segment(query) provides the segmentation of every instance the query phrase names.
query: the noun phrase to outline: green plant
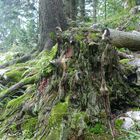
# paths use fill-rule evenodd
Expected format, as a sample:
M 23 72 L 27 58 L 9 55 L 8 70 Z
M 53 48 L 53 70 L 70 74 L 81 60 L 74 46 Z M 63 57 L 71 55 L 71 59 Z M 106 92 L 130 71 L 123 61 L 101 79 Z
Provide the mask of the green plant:
M 101 134 L 105 132 L 105 129 L 103 125 L 99 123 L 96 123 L 94 127 L 90 127 L 89 130 L 91 133 L 97 134 Z
M 115 128 L 120 129 L 123 123 L 123 120 L 118 119 L 116 120 L 115 121 Z

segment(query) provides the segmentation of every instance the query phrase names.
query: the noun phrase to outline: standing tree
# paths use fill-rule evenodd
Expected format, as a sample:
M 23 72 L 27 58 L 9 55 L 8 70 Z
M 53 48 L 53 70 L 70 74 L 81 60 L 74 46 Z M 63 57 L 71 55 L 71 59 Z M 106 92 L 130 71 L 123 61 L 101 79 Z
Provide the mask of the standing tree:
M 64 7 L 67 19 L 68 18 L 70 18 L 70 14 L 71 6 L 71 1 L 69 0 L 64 0 Z
M 105 15 L 105 19 L 106 21 L 107 13 L 107 0 L 105 0 L 104 4 L 105 6 L 104 5 L 105 8 L 105 12 L 104 10 Z
M 97 20 L 97 0 L 93 0 L 93 20 L 96 24 Z
M 39 11 L 40 33 L 40 50 L 47 49 L 47 50 L 51 49 L 54 43 L 53 39 L 55 35 L 56 31 L 56 27 L 60 27 L 63 31 L 64 30 L 67 28 L 67 24 L 64 13 L 63 8 L 63 4 L 62 0 L 40 0 L 39 7 Z
M 65 0 L 64 2 L 65 6 L 65 10 L 66 16 L 74 21 L 76 20 L 76 18 L 78 11 L 78 6 L 79 0 Z
M 140 0 L 136 0 L 136 5 L 140 5 Z
M 23 0 L 24 1 L 18 0 L 0 0 L 0 41 L 0 49 L 5 51 L 9 49 L 19 51 L 26 50 L 30 51 L 28 49 L 29 47 L 31 51 L 37 44 L 38 40 L 38 16 L 38 0 L 29 0 L 31 1 Z
M 71 8 L 70 6 L 71 12 L 71 18 L 72 20 L 76 20 L 76 18 L 78 10 L 77 8 L 78 4 L 78 0 L 71 0 Z
M 85 17 L 85 0 L 80 0 L 80 15 L 83 20 Z

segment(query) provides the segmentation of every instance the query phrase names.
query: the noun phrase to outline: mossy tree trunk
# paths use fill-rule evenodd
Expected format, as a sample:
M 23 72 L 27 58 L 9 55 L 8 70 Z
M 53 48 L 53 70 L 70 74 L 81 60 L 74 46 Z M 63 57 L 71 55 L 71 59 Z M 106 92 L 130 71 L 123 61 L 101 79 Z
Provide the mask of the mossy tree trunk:
M 67 28 L 67 24 L 63 10 L 63 4 L 62 0 L 40 0 L 39 3 L 39 14 L 40 30 L 40 50 L 47 49 L 51 49 L 54 44 L 56 31 L 56 27 L 58 27 L 64 30 Z

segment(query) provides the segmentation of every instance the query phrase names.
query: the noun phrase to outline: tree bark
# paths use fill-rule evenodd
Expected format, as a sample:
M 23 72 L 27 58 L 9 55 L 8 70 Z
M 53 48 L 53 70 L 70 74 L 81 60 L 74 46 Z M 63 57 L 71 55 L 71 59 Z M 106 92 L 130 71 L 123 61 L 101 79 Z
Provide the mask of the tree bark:
M 55 35 L 56 31 L 56 27 L 60 27 L 63 30 L 65 30 L 67 26 L 67 24 L 63 10 L 63 4 L 62 0 L 40 0 L 39 3 L 39 14 L 40 30 L 40 50 L 47 49 L 47 50 L 51 49 L 54 43 Z
M 71 5 L 71 1 L 69 0 L 64 0 L 64 10 L 66 14 L 66 17 L 69 18 L 70 18 L 70 14 L 71 12 L 70 11 L 71 7 L 70 9 Z
M 112 29 L 109 29 L 110 33 L 111 43 L 117 47 L 121 48 L 122 47 L 127 48 L 133 51 L 135 51 L 140 50 L 140 33 L 138 32 L 131 32 L 133 33 L 129 32 L 125 32 Z
M 97 21 L 97 0 L 93 0 L 93 20 L 95 24 Z
M 78 6 L 77 2 L 79 1 L 75 0 L 69 0 L 71 1 L 71 5 L 70 9 L 71 13 L 70 16 L 71 14 L 71 19 L 75 21 L 76 20 L 77 12 L 77 4 Z
M 85 16 L 85 0 L 80 0 L 80 14 L 82 19 L 84 20 Z
M 76 20 L 77 12 L 78 14 L 78 10 L 77 7 L 78 9 L 78 4 L 79 0 L 65 0 L 64 2 L 65 8 L 64 6 L 65 12 L 67 17 L 75 21 Z
M 105 4 L 104 2 L 105 6 L 104 4 L 105 12 L 105 19 L 106 21 L 107 13 L 107 0 L 105 0 Z

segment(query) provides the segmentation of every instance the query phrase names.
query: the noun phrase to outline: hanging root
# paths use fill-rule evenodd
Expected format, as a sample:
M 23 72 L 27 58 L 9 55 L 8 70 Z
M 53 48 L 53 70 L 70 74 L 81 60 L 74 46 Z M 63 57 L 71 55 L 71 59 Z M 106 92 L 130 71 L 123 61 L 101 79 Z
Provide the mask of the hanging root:
M 114 132 L 114 125 L 112 124 L 111 113 L 110 102 L 109 95 L 109 91 L 107 87 L 105 77 L 105 73 L 106 69 L 104 68 L 110 63 L 106 61 L 109 60 L 105 58 L 108 57 L 108 50 L 111 48 L 108 48 L 112 45 L 108 44 L 107 44 L 105 49 L 102 55 L 101 60 L 101 82 L 102 80 L 101 85 L 100 91 L 103 99 L 105 111 L 107 119 L 107 123 L 110 129 L 111 133 L 111 134 L 114 140 L 115 133 Z

